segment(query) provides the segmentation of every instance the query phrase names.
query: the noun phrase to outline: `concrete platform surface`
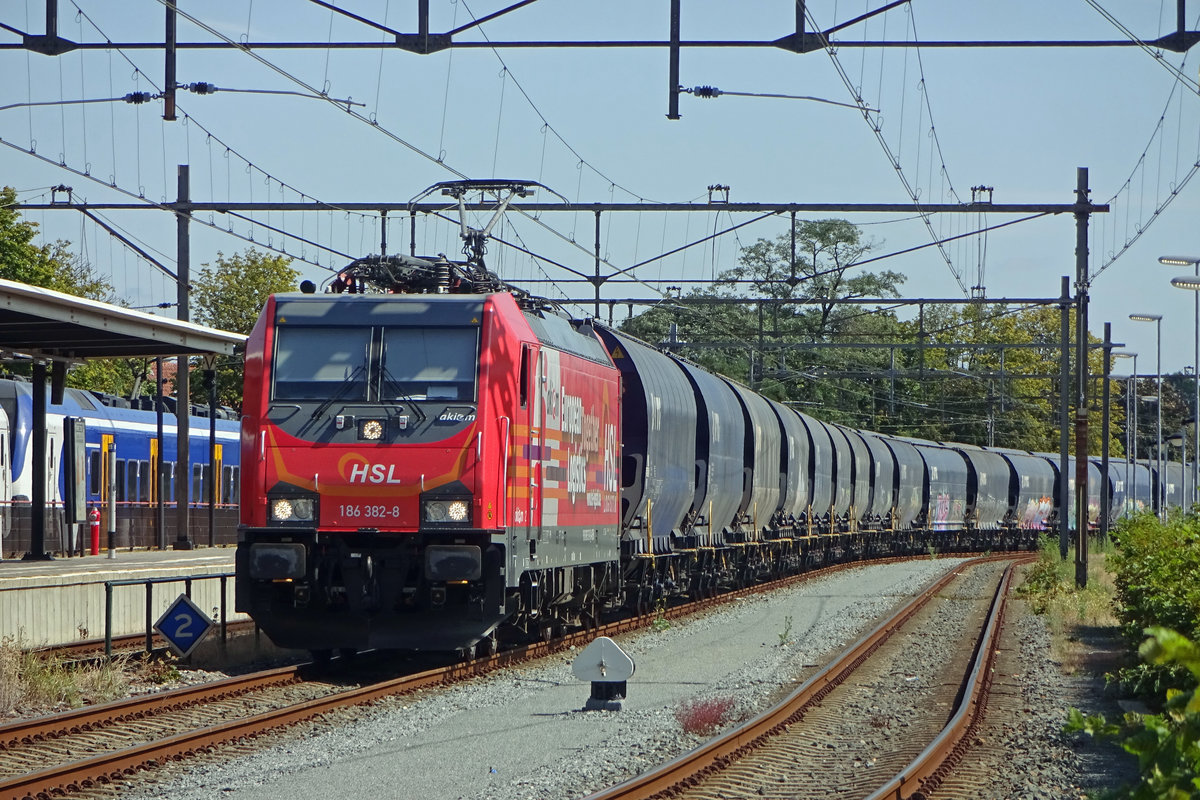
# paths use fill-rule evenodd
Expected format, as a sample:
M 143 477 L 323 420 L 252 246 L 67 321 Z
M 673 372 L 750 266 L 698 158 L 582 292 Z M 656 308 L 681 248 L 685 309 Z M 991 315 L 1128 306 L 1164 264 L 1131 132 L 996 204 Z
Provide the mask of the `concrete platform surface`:
M 233 612 L 234 582 L 231 576 L 222 581 L 220 576 L 234 573 L 234 547 L 187 550 L 118 551 L 112 560 L 107 555 L 57 558 L 51 561 L 0 560 L 0 638 L 26 647 L 56 645 L 104 638 L 107 613 L 111 616 L 112 636 L 144 633 L 185 589 L 187 579 L 192 579 L 192 600 L 216 621 L 224 601 L 227 621 L 246 618 Z M 137 585 L 112 587 L 112 611 L 106 612 L 106 582 L 137 580 Z

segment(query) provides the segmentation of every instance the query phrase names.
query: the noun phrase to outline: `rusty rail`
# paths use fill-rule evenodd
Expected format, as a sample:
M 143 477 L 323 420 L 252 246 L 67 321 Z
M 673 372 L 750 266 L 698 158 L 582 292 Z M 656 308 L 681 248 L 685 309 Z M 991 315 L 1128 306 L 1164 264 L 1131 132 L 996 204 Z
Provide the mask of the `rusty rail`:
M 852 673 L 889 638 L 956 577 L 958 567 L 935 582 L 909 603 L 858 641 L 778 705 L 743 725 L 662 766 L 617 785 L 588 796 L 585 800 L 643 800 L 647 798 L 668 797 L 678 790 L 695 784 L 708 775 L 717 772 L 794 723 Z M 913 779 L 921 780 L 911 766 L 902 782 L 909 794 L 880 796 L 907 796 L 916 790 Z M 981 558 L 964 563 L 961 568 L 984 562 L 1013 558 L 1007 555 Z M 997 596 L 1004 599 L 1014 563 L 1009 566 L 1001 583 L 1005 591 Z M 920 772 L 920 777 L 936 770 L 936 766 Z M 990 618 L 987 631 L 999 626 Z M 992 650 L 989 644 L 979 650 L 985 654 Z M 976 702 L 968 696 L 967 704 L 974 708 Z M 997 611 L 993 604 L 992 619 Z M 978 664 L 972 674 L 979 672 Z
M 905 799 L 919 792 L 928 793 L 961 758 L 981 718 L 983 708 L 992 679 L 992 667 L 1007 605 L 1008 592 L 1016 562 L 1006 569 L 997 589 L 987 623 L 974 659 L 971 671 L 965 681 L 960 704 L 940 735 L 907 767 L 866 800 Z

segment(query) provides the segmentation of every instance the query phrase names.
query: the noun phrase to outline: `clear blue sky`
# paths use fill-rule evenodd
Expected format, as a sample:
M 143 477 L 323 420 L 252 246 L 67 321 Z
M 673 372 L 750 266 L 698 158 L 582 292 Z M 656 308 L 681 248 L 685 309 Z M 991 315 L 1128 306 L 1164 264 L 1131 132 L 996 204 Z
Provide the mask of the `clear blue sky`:
M 478 49 L 419 56 L 402 52 L 261 50 L 260 60 L 233 50 L 184 51 L 179 55 L 178 82 L 210 82 L 222 88 L 309 92 L 309 87 L 355 103 L 363 122 L 322 99 L 225 91 L 210 96 L 178 95 L 188 122 L 162 122 L 160 102 L 24 107 L 1 110 L 0 183 L 14 186 L 24 202 L 44 202 L 50 185 L 67 184 L 89 202 L 130 201 L 107 183 L 154 201 L 174 200 L 176 164 L 190 163 L 194 200 L 407 201 L 434 182 L 465 176 L 533 178 L 573 201 L 704 201 L 709 183 L 729 184 L 732 201 L 902 203 L 910 197 L 872 127 L 859 110 L 804 100 L 734 97 L 680 99 L 682 120 L 666 120 L 667 54 L 663 49 Z M 969 201 L 972 185 L 991 185 L 997 203 L 1071 203 L 1077 167 L 1089 167 L 1093 202 L 1114 202 L 1113 213 L 1093 220 L 1092 271 L 1110 262 L 1092 285 L 1092 331 L 1113 321 L 1114 337 L 1139 352 L 1142 372 L 1154 370 L 1154 325 L 1128 321 L 1130 311 L 1162 313 L 1164 371 L 1176 371 L 1193 362 L 1193 295 L 1169 286 L 1171 276 L 1189 271 L 1158 265 L 1159 254 L 1200 254 L 1200 181 L 1193 181 L 1152 221 L 1153 213 L 1189 175 L 1200 149 L 1199 55 L 1190 58 L 1133 47 L 1080 49 L 867 49 L 844 47 L 800 55 L 772 49 L 685 49 L 679 82 L 741 92 L 813 96 L 847 104 L 857 91 L 912 190 L 927 202 Z M 866 40 L 1127 39 L 1106 14 L 1146 41 L 1174 30 L 1175 3 L 918 0 L 837 35 L 846 43 Z M 162 86 L 164 60 L 159 50 L 91 51 L 54 58 L 0 49 L 1 105 L 106 98 Z M 1057 296 L 1062 275 L 1074 275 L 1075 222 L 1064 216 L 1016 225 L 945 247 L 969 288 L 982 262 L 988 297 Z M 378 41 L 382 33 L 302 0 L 181 0 L 180 8 L 217 32 L 181 20 L 179 41 L 249 40 Z M 482 26 L 491 40 L 667 38 L 667 0 L 541 1 Z M 70 239 L 137 306 L 175 299 L 170 281 L 73 211 L 32 213 L 50 237 Z M 750 217 L 706 212 L 609 216 L 602 235 L 605 258 L 618 270 Z M 83 41 L 161 40 L 164 11 L 159 0 L 60 0 L 60 36 Z M 684 39 L 774 39 L 792 32 L 795 6 L 783 0 L 732 3 L 684 0 Z M 193 226 L 192 269 L 250 245 L 227 230 L 306 258 L 295 265 L 318 282 L 347 259 L 243 221 L 213 215 L 215 229 Z M 592 216 L 560 214 L 508 219 L 499 234 L 584 273 L 592 272 Z M 786 219 L 770 219 L 636 270 L 642 280 L 702 278 L 735 264 L 739 246 L 786 231 Z M 339 212 L 258 219 L 343 254 L 379 252 L 378 220 Z M 962 293 L 943 256 L 931 248 L 872 265 L 905 273 L 908 296 L 953 297 Z M 175 221 L 162 211 L 105 214 L 174 269 Z M 852 215 L 886 254 L 930 242 L 927 227 L 909 215 Z M 432 0 L 433 31 L 450 29 L 509 5 L 508 0 Z M 416 30 L 412 0 L 344 0 L 343 8 L 405 32 Z M 568 273 L 493 244 L 488 261 L 506 277 L 563 279 Z M 0 8 L 0 23 L 35 33 L 44 30 L 44 0 L 9 1 Z M 881 3 L 813 0 L 808 8 L 817 25 L 828 28 Z M 456 253 L 458 231 L 448 222 L 419 226 L 419 251 Z M 934 231 L 945 236 L 1013 219 L 995 215 L 934 219 Z M 651 296 L 653 285 L 608 284 L 606 297 Z M 549 296 L 590 296 L 588 284 L 534 287 Z M 407 223 L 390 223 L 389 251 L 408 247 Z M 1200 4 L 1192 0 L 1187 28 L 1199 28 Z M 18 38 L 0 30 L 0 45 Z M 477 29 L 461 40 L 482 41 Z

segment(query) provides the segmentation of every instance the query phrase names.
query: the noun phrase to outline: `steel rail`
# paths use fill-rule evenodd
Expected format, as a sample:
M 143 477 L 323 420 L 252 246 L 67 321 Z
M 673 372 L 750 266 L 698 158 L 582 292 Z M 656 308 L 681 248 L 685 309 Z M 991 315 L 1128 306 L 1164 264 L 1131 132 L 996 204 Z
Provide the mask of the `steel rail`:
M 992 679 L 992 667 L 1006 611 L 1008 592 L 1016 562 L 1012 562 L 1006 569 L 996 591 L 988 621 L 975 656 L 972 669 L 965 683 L 956 712 L 938 737 L 903 770 L 877 791 L 869 796 L 866 800 L 905 799 L 919 792 L 925 794 L 936 786 L 950 769 L 960 760 L 966 744 L 980 720 Z
M 34 648 L 35 652 L 49 655 L 64 660 L 83 660 L 93 656 L 104 658 L 105 640 L 100 638 Z M 114 636 L 111 641 L 114 649 L 146 652 L 144 645 L 146 638 L 144 631 L 139 633 Z M 251 620 L 234 620 L 226 623 L 226 631 L 231 634 L 253 630 L 255 623 Z M 153 633 L 152 638 L 155 652 L 170 649 L 167 640 L 161 634 Z
M 93 705 L 45 716 L 0 725 L 0 752 L 16 745 L 31 743 L 98 728 L 106 724 L 144 717 L 165 711 L 234 696 L 263 688 L 287 684 L 299 680 L 300 666 L 290 666 L 220 680 L 164 692 L 138 696 L 105 704 Z
M 695 784 L 709 774 L 717 772 L 802 718 L 807 711 L 847 678 L 883 644 L 955 578 L 963 568 L 990 561 L 1012 559 L 1011 554 L 974 559 L 956 566 L 889 618 L 859 640 L 779 704 L 741 726 L 657 768 L 617 785 L 588 796 L 585 800 L 642 800 L 646 798 L 671 796 L 675 791 Z M 1011 564 L 1005 575 L 1011 572 Z

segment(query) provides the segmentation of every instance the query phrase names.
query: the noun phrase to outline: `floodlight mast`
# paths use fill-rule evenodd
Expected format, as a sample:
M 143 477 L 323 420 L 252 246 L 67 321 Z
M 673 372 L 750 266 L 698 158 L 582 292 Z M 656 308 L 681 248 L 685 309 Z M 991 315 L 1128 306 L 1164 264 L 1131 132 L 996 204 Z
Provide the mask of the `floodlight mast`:
M 1194 327 L 1195 347 L 1193 367 L 1193 420 L 1200 420 L 1200 257 L 1174 255 L 1159 257 L 1160 263 L 1171 266 L 1193 266 L 1195 270 L 1194 276 L 1180 276 L 1170 280 L 1173 287 L 1194 291 Z M 1193 433 L 1192 492 L 1188 500 L 1191 505 L 1200 502 L 1200 424 L 1195 424 Z
M 1156 356 L 1157 412 L 1156 435 L 1156 464 L 1158 471 L 1158 490 L 1155 494 L 1160 519 L 1165 519 L 1165 484 L 1164 467 L 1162 455 L 1162 386 L 1161 363 L 1161 327 L 1162 315 L 1135 313 L 1129 315 L 1129 320 L 1143 322 L 1154 322 L 1156 326 Z

